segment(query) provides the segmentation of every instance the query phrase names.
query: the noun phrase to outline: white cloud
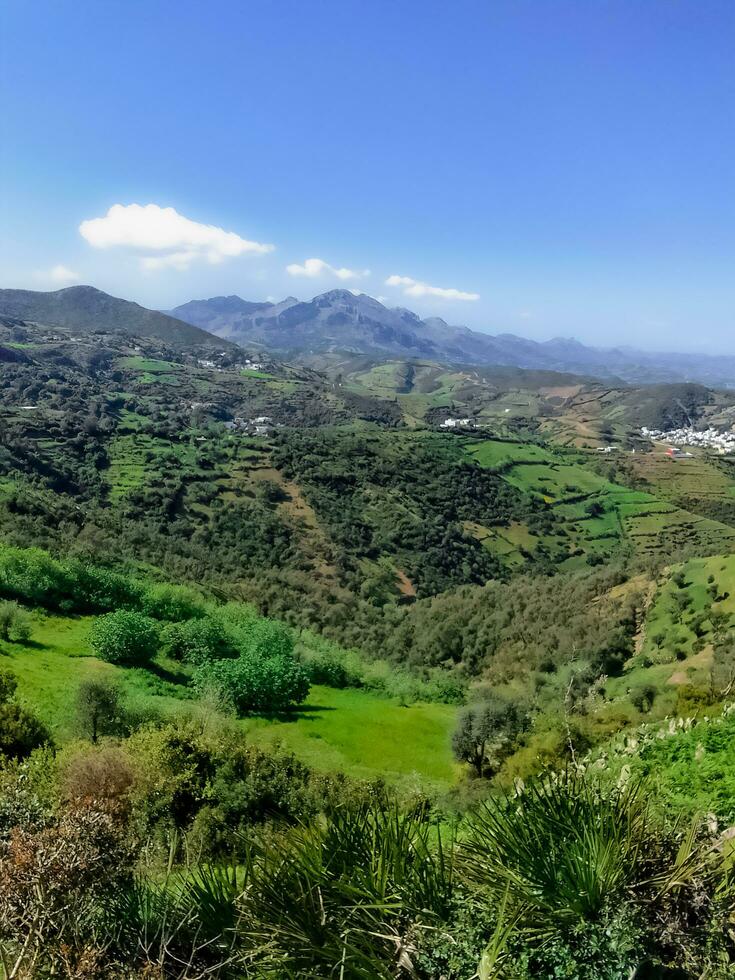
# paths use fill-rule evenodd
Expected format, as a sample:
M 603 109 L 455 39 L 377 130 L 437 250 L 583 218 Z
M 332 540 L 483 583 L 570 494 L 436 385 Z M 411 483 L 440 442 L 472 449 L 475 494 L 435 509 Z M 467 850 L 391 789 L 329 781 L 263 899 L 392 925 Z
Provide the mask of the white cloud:
M 332 276 L 344 281 L 345 280 L 364 278 L 370 275 L 370 270 L 364 270 L 358 271 L 347 268 L 336 268 L 320 258 L 309 258 L 301 265 L 295 263 L 287 266 L 286 270 L 290 276 L 300 277 L 315 278 L 322 276 Z
M 185 217 L 172 208 L 150 204 L 143 206 L 136 204 L 126 205 L 114 204 L 105 216 L 83 221 L 79 227 L 80 234 L 93 247 L 101 249 L 120 247 L 161 254 L 140 257 L 142 267 L 149 271 L 165 268 L 186 269 L 195 261 L 205 261 L 215 265 L 226 259 L 246 254 L 265 254 L 274 251 L 274 245 L 250 241 L 216 226 L 199 223 Z
M 79 281 L 81 277 L 78 273 L 62 264 L 57 264 L 50 269 L 47 273 L 42 274 L 44 278 L 50 279 L 54 284 L 63 285 Z
M 48 269 L 38 270 L 33 273 L 35 279 L 41 283 L 48 284 L 50 283 L 60 287 L 80 281 L 81 277 L 77 272 L 62 264 L 58 264 Z
M 412 297 L 424 297 L 429 296 L 452 300 L 475 301 L 480 298 L 479 294 L 464 291 L 453 288 L 445 288 L 433 286 L 406 276 L 392 275 L 385 280 L 385 285 L 403 288 L 404 295 Z

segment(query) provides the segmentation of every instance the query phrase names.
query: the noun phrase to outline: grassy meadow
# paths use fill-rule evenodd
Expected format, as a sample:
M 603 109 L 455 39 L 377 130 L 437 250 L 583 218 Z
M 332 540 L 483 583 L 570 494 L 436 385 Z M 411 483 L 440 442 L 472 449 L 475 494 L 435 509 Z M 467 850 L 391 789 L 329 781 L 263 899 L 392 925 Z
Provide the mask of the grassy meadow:
M 450 740 L 457 709 L 449 705 L 421 703 L 403 705 L 397 700 L 354 688 L 340 690 L 314 685 L 305 703 L 290 713 L 275 718 L 251 717 L 240 720 L 246 738 L 259 745 L 282 744 L 305 762 L 321 771 L 341 771 L 359 778 L 383 777 L 389 781 L 412 779 L 439 788 L 450 786 L 458 772 L 451 756 Z M 75 736 L 75 698 L 80 681 L 101 676 L 115 678 L 121 685 L 130 708 L 142 715 L 151 710 L 164 716 L 190 713 L 202 710 L 186 685 L 188 670 L 176 661 L 159 656 L 149 669 L 119 667 L 95 658 L 87 640 L 94 617 L 67 617 L 35 612 L 31 640 L 25 644 L 0 642 L 0 668 L 11 668 L 18 681 L 20 695 L 61 743 Z

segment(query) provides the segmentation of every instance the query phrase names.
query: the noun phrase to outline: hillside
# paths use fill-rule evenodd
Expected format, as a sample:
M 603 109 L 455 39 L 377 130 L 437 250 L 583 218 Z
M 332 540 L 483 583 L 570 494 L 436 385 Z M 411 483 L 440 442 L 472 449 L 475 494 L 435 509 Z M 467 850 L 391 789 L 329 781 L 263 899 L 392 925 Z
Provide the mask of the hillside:
M 641 351 L 630 348 L 590 348 L 573 339 L 557 338 L 542 343 L 506 333 L 496 335 L 451 325 L 439 317 L 424 319 L 407 309 L 387 307 L 367 294 L 354 295 L 350 290 L 334 289 L 303 303 L 291 297 L 279 303 L 251 303 L 234 296 L 193 301 L 173 309 L 173 315 L 245 346 L 258 346 L 275 353 L 301 357 L 346 352 L 377 357 L 419 358 L 449 365 L 495 365 L 559 372 L 634 383 L 698 381 L 710 385 L 735 385 L 735 357 Z
M 0 315 L 58 328 L 63 328 L 78 334 L 113 332 L 136 336 L 156 338 L 173 346 L 197 344 L 222 349 L 223 342 L 188 322 L 143 307 L 136 303 L 111 296 L 91 286 L 74 286 L 51 292 L 38 292 L 26 290 L 0 289 Z
M 601 807 L 614 800 L 609 833 L 639 827 L 647 877 L 655 854 L 682 903 L 682 868 L 701 860 L 681 822 L 696 809 L 715 815 L 695 833 L 702 860 L 713 876 L 719 829 L 735 817 L 729 697 L 735 682 L 735 507 L 735 472 L 729 459 L 702 448 L 676 461 L 640 433 L 640 425 L 733 424 L 734 396 L 694 384 L 627 386 L 547 371 L 507 367 L 449 368 L 427 360 L 333 354 L 327 372 L 234 345 L 178 344 L 101 328 L 88 335 L 0 315 L 0 868 L 24 868 L 58 834 L 64 855 L 100 846 L 89 867 L 115 867 L 78 901 L 124 919 L 94 976 L 113 976 L 112 955 L 132 959 L 149 939 L 149 911 L 173 907 L 194 944 L 206 926 L 214 940 L 197 949 L 199 975 L 236 949 L 246 967 L 228 976 L 281 976 L 300 948 L 306 965 L 320 952 L 319 977 L 344 965 L 344 923 L 330 949 L 312 942 L 324 929 L 324 907 L 385 909 L 386 866 L 405 889 L 407 862 L 418 861 L 421 882 L 457 862 L 438 896 L 432 879 L 409 893 L 421 917 L 431 900 L 438 909 L 415 942 L 424 978 L 472 976 L 497 923 L 468 942 L 464 908 L 474 915 L 481 895 L 462 877 L 489 806 L 536 840 L 542 807 L 548 807 L 548 848 L 558 846 L 559 816 L 568 806 L 597 854 Z M 309 933 L 303 945 L 287 930 L 274 970 L 262 971 L 263 947 L 238 925 L 257 900 L 264 931 L 291 895 Z M 670 945 L 654 918 L 644 948 L 671 961 L 685 931 L 675 918 Z M 358 980 L 396 977 L 392 938 L 379 973 L 374 948 Z M 0 902 L 10 886 L 44 907 L 46 893 L 22 891 L 25 878 L 4 876 Z M 192 954 L 165 937 L 172 977 Z M 527 938 L 507 933 L 508 956 L 523 956 Z M 701 916 L 705 901 L 698 891 L 678 916 Z M 642 818 L 638 779 L 656 786 Z M 343 891 L 335 902 L 325 882 L 335 866 Z M 76 893 L 60 867 L 63 909 Z M 370 936 L 394 935 L 370 912 Z M 122 888 L 106 885 L 135 856 Z M 441 424 L 460 413 L 470 424 L 449 430 Z M 506 887 L 493 898 L 493 910 L 509 899 Z M 603 976 L 599 957 L 584 978 Z M 317 900 L 304 913 L 304 889 Z
M 613 389 L 567 376 L 507 369 L 448 372 L 429 362 L 399 362 L 355 371 L 343 380 L 233 346 L 213 355 L 208 347 L 178 347 L 103 331 L 83 340 L 7 319 L 0 329 L 4 387 L 0 393 L 0 509 L 6 540 L 143 561 L 250 598 L 261 608 L 375 651 L 384 642 L 390 610 L 458 588 L 527 573 L 568 572 L 631 555 L 660 562 L 684 549 L 701 556 L 732 536 L 731 475 L 704 458 L 678 464 L 676 484 L 661 472 L 663 452 L 639 437 L 640 421 L 678 422 L 681 415 L 724 420 L 732 415 L 731 399 L 695 385 Z M 441 422 L 457 411 L 474 415 L 471 433 L 442 432 Z M 615 442 L 622 450 L 602 459 L 595 450 Z M 694 464 L 709 480 L 684 478 Z

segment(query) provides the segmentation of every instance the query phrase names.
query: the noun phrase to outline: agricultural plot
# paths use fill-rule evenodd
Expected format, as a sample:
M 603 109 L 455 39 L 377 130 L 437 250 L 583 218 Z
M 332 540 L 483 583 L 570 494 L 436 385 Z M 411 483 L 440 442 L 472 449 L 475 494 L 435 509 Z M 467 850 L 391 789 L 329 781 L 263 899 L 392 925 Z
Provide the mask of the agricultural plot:
M 705 558 L 696 558 L 672 568 L 670 574 L 658 590 L 646 618 L 645 639 L 642 649 L 643 656 L 653 662 L 669 662 L 683 660 L 704 650 L 717 634 L 725 632 L 735 616 L 735 554 Z
M 495 469 L 505 480 L 524 492 L 544 497 L 568 542 L 569 558 L 562 562 L 563 567 L 575 567 L 584 563 L 588 555 L 604 558 L 612 555 L 625 540 L 631 542 L 639 555 L 652 555 L 687 547 L 704 554 L 722 550 L 723 542 L 735 542 L 735 528 L 682 509 L 653 495 L 612 483 L 584 465 L 584 459 L 574 454 L 558 453 L 529 443 L 487 440 L 468 444 L 467 450 L 481 465 Z
M 169 361 L 138 356 L 129 356 L 118 359 L 116 366 L 122 370 L 133 371 L 151 374 L 170 374 L 175 372 L 181 370 L 181 366 Z
M 651 487 L 651 491 L 668 500 L 679 502 L 697 502 L 704 506 L 710 516 L 719 511 L 735 516 L 735 481 L 723 467 L 728 465 L 697 450 L 692 458 L 673 460 L 659 447 L 654 452 L 636 455 L 629 460 L 634 475 Z
M 117 359 L 116 368 L 135 374 L 135 383 L 144 385 L 163 384 L 176 387 L 181 384 L 178 374 L 183 370 L 182 366 L 169 361 L 139 356 L 128 356 Z
M 519 389 L 502 393 L 488 401 L 479 412 L 479 421 L 513 420 L 511 419 L 530 420 L 536 418 L 543 400 L 536 392 Z
M 161 470 L 164 466 L 170 470 L 171 466 L 193 468 L 195 460 L 195 450 L 189 443 L 173 443 L 166 440 L 156 439 L 144 433 L 138 432 L 131 432 L 123 435 L 117 435 L 111 440 L 108 452 L 109 466 L 105 473 L 110 489 L 111 499 L 118 499 L 130 491 L 141 488 L 151 476 L 153 469 Z

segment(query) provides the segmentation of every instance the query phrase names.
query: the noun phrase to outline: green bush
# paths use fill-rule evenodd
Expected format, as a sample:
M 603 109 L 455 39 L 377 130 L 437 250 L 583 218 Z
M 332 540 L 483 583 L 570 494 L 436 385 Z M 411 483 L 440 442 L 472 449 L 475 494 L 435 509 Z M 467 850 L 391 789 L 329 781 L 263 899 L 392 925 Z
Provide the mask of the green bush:
M 30 640 L 31 630 L 30 620 L 26 611 L 14 601 L 10 600 L 0 601 L 0 639 L 9 642 L 22 643 Z
M 203 617 L 207 612 L 208 606 L 199 594 L 192 589 L 186 586 L 165 583 L 147 586 L 142 594 L 140 604 L 140 611 L 146 615 L 156 619 L 171 622 L 176 622 Z
M 255 618 L 234 629 L 232 633 L 233 640 L 242 654 L 258 658 L 278 656 L 287 658 L 293 654 L 294 646 L 294 638 L 293 631 L 285 624 L 279 621 L 261 618 Z
M 0 547 L 0 595 L 50 609 L 83 614 L 99 613 L 121 609 L 135 610 L 160 620 L 175 621 L 204 616 L 210 606 L 194 588 L 164 583 L 148 583 L 104 567 L 73 559 L 57 560 L 43 550 Z
M 305 668 L 292 657 L 280 655 L 263 657 L 247 654 L 235 659 L 214 661 L 203 664 L 195 671 L 194 688 L 201 693 L 213 690 L 218 692 L 238 713 L 279 711 L 300 703 L 305 699 L 309 690 L 309 680 Z
M 13 757 L 26 757 L 35 749 L 40 747 L 50 741 L 50 736 L 44 725 L 31 713 L 15 700 L 17 683 L 12 673 L 3 669 L 0 673 L 0 754 Z
M 221 620 L 211 615 L 200 619 L 190 619 L 183 622 L 172 623 L 163 629 L 162 638 L 169 655 L 176 659 L 195 665 L 232 655 L 235 651 Z
M 98 618 L 94 623 L 90 635 L 90 642 L 98 657 L 111 663 L 138 666 L 144 666 L 150 662 L 157 652 L 159 641 L 159 631 L 155 621 L 139 613 L 121 610 Z

